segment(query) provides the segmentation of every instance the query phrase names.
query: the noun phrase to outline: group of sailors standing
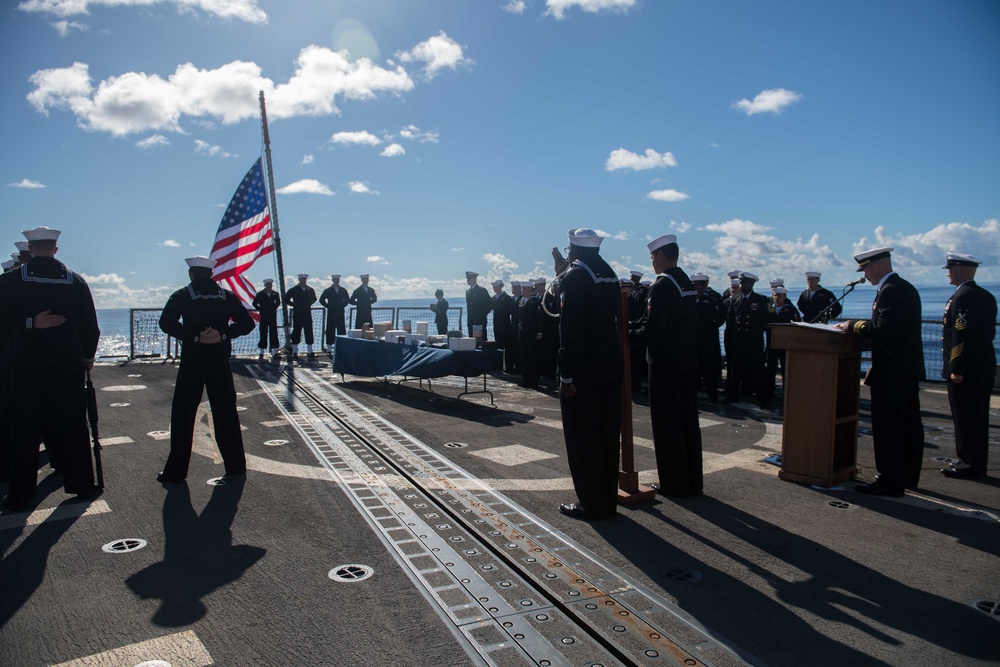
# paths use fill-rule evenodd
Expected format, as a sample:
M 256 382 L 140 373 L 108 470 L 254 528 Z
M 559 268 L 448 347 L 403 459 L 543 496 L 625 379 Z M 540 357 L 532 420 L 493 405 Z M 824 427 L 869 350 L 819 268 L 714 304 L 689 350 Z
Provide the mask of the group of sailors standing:
M 360 325 L 372 323 L 372 305 L 377 302 L 377 293 L 369 285 L 369 274 L 360 275 L 361 283 L 350 295 L 340 284 L 341 274 L 331 274 L 332 285 L 322 292 L 318 300 L 315 290 L 307 284 L 309 274 L 299 273 L 297 284 L 286 290 L 283 296 L 285 304 L 291 308 L 292 325 L 289 340 L 292 359 L 298 359 L 299 348 L 304 333 L 308 360 L 315 360 L 312 306 L 318 301 L 326 310 L 325 342 L 324 351 L 331 355 L 336 336 L 346 334 L 345 308 L 349 305 L 357 306 L 355 321 Z M 282 304 L 282 297 L 274 288 L 274 279 L 265 279 L 265 288 L 257 293 L 252 303 L 260 317 L 259 359 L 263 359 L 267 350 L 274 359 L 279 359 L 278 312 Z

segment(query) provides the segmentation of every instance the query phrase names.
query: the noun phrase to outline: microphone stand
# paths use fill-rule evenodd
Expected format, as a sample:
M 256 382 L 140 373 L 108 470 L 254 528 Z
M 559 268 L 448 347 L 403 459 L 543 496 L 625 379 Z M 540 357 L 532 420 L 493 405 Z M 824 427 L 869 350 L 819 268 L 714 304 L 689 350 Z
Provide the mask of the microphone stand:
M 848 294 L 850 294 L 860 282 L 847 284 L 843 290 L 841 296 L 825 308 L 811 321 L 808 323 L 813 324 L 819 322 L 826 324 L 829 319 L 826 317 L 835 305 L 842 302 Z

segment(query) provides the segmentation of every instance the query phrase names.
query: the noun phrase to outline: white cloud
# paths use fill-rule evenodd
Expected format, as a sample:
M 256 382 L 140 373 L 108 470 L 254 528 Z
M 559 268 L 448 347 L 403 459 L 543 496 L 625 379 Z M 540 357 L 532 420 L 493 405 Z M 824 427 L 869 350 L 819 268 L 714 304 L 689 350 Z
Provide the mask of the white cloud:
M 21 181 L 16 183 L 9 183 L 8 187 L 20 188 L 25 189 L 37 189 L 46 188 L 47 186 L 39 182 L 35 181 L 26 178 Z
M 141 149 L 148 149 L 153 147 L 170 145 L 169 140 L 161 134 L 155 134 L 134 144 Z
M 950 250 L 971 254 L 985 263 L 976 274 L 980 280 L 993 273 L 992 267 L 1000 266 L 1000 221 L 991 218 L 978 227 L 962 222 L 951 222 L 938 225 L 924 233 L 887 235 L 883 226 L 876 227 L 873 240 L 864 237 L 852 245 L 852 255 L 877 247 L 893 247 L 892 258 L 894 268 L 908 267 L 907 276 L 913 273 L 918 277 L 940 280 L 946 254 Z
M 509 2 L 501 7 L 502 10 L 513 14 L 523 14 L 526 9 L 526 4 L 525 0 L 509 0 Z
M 256 0 L 25 0 L 17 6 L 21 11 L 48 14 L 63 17 L 89 14 L 90 7 L 148 6 L 155 4 L 171 4 L 177 6 L 179 13 L 194 10 L 201 10 L 219 17 L 237 19 L 252 23 L 267 23 L 267 14 L 257 6 Z
M 396 157 L 400 156 L 405 155 L 406 152 L 404 147 L 397 143 L 393 143 L 386 147 L 380 154 L 380 156 L 387 157 Z
M 125 279 L 115 273 L 109 273 L 96 275 L 80 274 L 90 286 L 99 285 L 121 285 L 125 283 Z
M 559 20 L 563 19 L 567 11 L 575 7 L 587 13 L 598 13 L 608 11 L 626 12 L 636 5 L 637 0 L 546 0 L 546 16 L 550 15 Z
M 761 113 L 770 113 L 778 115 L 788 106 L 797 102 L 802 98 L 801 94 L 788 90 L 779 88 L 762 91 L 752 100 L 742 99 L 734 103 L 733 107 L 750 115 Z
M 90 77 L 88 64 L 77 62 L 69 67 L 36 71 L 29 79 L 33 87 L 26 98 L 38 112 L 46 115 L 52 108 L 70 110 L 85 130 L 107 132 L 117 136 L 153 130 L 183 132 L 180 122 L 185 116 L 193 122 L 217 120 L 230 125 L 259 115 L 258 91 L 264 90 L 270 116 L 274 119 L 340 114 L 336 99 L 368 100 L 380 93 L 400 94 L 413 89 L 413 82 L 404 68 L 385 69 L 363 58 L 350 62 L 344 53 L 336 53 L 327 48 L 313 45 L 301 50 L 296 61 L 296 69 L 287 83 L 277 85 L 262 75 L 260 67 L 252 62 L 234 61 L 213 70 L 198 69 L 191 63 L 181 64 L 165 79 L 157 74 L 129 72 L 102 80 L 94 89 Z
M 390 263 L 385 257 L 379 256 L 369 256 L 365 259 L 368 263 L 382 265 L 389 265 Z
M 683 234 L 690 230 L 691 226 L 689 223 L 685 222 L 678 223 L 672 220 L 669 224 L 670 229 L 680 234 Z
M 412 50 L 397 52 L 396 56 L 404 63 L 419 62 L 424 62 L 423 72 L 428 79 L 435 77 L 442 69 L 448 68 L 456 72 L 459 66 L 469 67 L 475 63 L 463 54 L 463 47 L 449 37 L 442 31 L 438 35 L 418 44 Z
M 78 22 L 72 22 L 64 20 L 51 23 L 52 27 L 59 33 L 60 37 L 66 38 L 71 30 L 78 30 L 82 32 L 89 30 L 89 26 L 86 24 Z
M 204 141 L 195 139 L 194 144 L 196 153 L 203 154 L 213 157 L 231 158 L 238 157 L 238 155 L 224 151 L 220 146 L 210 144 Z
M 276 190 L 276 194 L 317 194 L 329 196 L 334 196 L 334 192 L 326 185 L 314 179 L 302 179 Z
M 687 194 L 674 189 L 666 189 L 660 190 L 652 191 L 647 194 L 647 198 L 652 199 L 657 201 L 676 202 L 685 200 L 689 198 Z
M 509 283 L 519 266 L 516 262 L 499 253 L 487 253 L 480 258 L 488 263 L 489 267 L 485 273 L 485 278 L 486 282 L 491 282 L 494 280 L 499 279 Z
M 409 140 L 417 141 L 421 143 L 439 143 L 439 133 L 430 131 L 424 131 L 414 125 L 410 124 L 401 129 L 400 134 L 401 137 Z
M 686 252 L 683 244 L 681 263 L 688 272 L 700 271 L 709 274 L 716 285 L 722 283 L 726 273 L 736 269 L 753 271 L 763 280 L 781 276 L 791 285 L 804 282 L 803 275 L 806 270 L 826 271 L 833 268 L 847 267 L 847 263 L 839 258 L 828 245 L 821 244 L 819 234 L 814 234 L 806 240 L 800 238 L 790 239 L 779 238 L 770 233 L 773 229 L 748 220 L 732 219 L 723 223 L 706 225 L 702 230 L 719 234 L 713 243 L 713 252 Z
M 301 164 L 305 165 L 309 164 L 313 164 L 314 160 L 314 156 L 311 154 L 305 154 L 302 159 Z
M 344 131 L 333 134 L 329 140 L 333 143 L 347 145 L 362 145 L 377 146 L 381 144 L 382 140 L 367 131 Z
M 619 148 L 610 153 L 605 165 L 607 172 L 622 169 L 630 169 L 635 171 L 677 166 L 677 161 L 671 152 L 659 153 L 652 149 L 646 149 L 644 156 L 633 153 L 623 148 Z
M 458 252 L 463 251 L 466 249 L 463 247 L 456 247 L 451 249 L 453 253 L 454 252 Z
M 176 241 L 169 239 L 157 244 L 160 246 L 172 248 L 179 248 L 181 244 Z
M 93 298 L 97 309 L 141 308 L 162 308 L 171 294 L 181 285 L 166 285 L 136 289 L 128 287 L 124 280 L 120 278 L 115 274 L 104 274 L 94 277 L 83 275 L 90 285 Z
M 363 181 L 353 181 L 348 183 L 348 187 L 352 193 L 361 194 L 380 194 L 377 190 L 370 189 L 368 183 Z

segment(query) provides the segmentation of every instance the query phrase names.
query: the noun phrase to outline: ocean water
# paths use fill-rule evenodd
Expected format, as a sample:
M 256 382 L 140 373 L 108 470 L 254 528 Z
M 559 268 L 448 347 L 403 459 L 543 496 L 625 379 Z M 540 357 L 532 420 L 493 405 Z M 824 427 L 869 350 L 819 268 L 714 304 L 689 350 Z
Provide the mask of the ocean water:
M 101 337 L 98 354 L 102 358 L 127 357 L 130 353 L 132 339 L 130 309 L 98 310 L 98 319 L 101 330 Z M 922 302 L 922 320 L 942 320 L 946 304 L 954 292 L 954 287 L 947 285 L 918 286 Z M 869 285 L 859 285 L 843 300 L 844 308 L 841 318 L 865 318 L 870 316 L 876 289 Z M 936 378 L 941 368 L 940 325 L 924 324 L 923 331 L 927 376 Z M 433 314 L 428 307 L 434 297 L 414 299 L 379 300 L 374 307 L 399 308 L 417 312 L 408 312 L 405 316 L 416 321 L 423 318 L 430 323 L 433 332 Z M 137 331 L 149 330 L 154 327 L 158 311 L 146 311 L 137 321 Z M 452 308 L 465 307 L 464 294 L 454 294 L 448 299 Z M 241 340 L 249 350 L 239 353 L 251 353 L 252 347 L 256 345 L 256 334 L 252 334 Z M 983 287 L 991 291 L 995 296 L 1000 295 L 1000 283 L 983 283 Z M 791 301 L 796 301 L 802 288 L 790 288 Z M 163 353 L 160 349 L 137 349 L 137 353 Z M 1000 336 L 994 341 L 1000 359 Z M 426 319 L 421 317 L 420 312 L 426 312 Z M 831 289 L 835 294 L 839 295 L 837 289 Z M 319 327 L 318 318 L 313 317 Z

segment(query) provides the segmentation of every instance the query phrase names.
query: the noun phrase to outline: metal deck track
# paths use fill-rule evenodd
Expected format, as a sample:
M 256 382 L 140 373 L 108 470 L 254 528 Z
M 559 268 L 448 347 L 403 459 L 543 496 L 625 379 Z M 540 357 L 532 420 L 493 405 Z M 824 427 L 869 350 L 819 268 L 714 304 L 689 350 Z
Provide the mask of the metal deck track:
M 345 491 L 366 520 L 457 637 L 475 663 L 495 665 L 654 665 L 719 666 L 759 662 L 727 645 L 678 608 L 613 569 L 562 534 L 335 387 L 314 369 L 248 366 L 258 382 Z

